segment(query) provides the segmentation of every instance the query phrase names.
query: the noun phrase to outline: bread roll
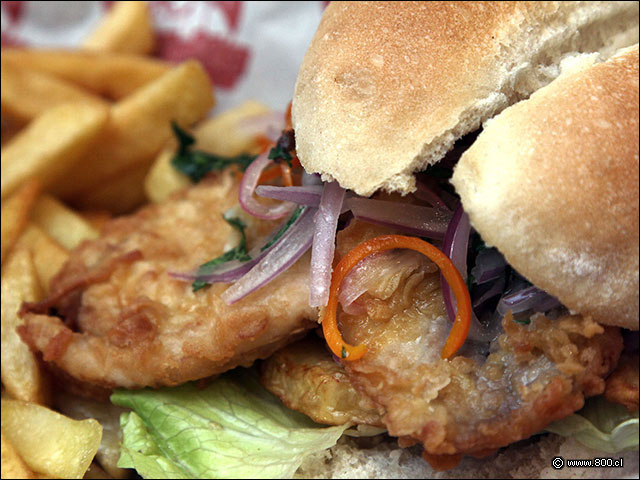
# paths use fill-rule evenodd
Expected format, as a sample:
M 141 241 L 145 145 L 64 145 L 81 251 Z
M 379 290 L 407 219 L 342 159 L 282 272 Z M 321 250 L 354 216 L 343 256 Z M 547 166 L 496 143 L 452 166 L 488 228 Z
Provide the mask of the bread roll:
M 485 241 L 497 247 L 512 266 L 537 286 L 555 296 L 570 309 L 592 316 L 601 323 L 638 330 L 639 227 L 638 222 L 638 168 L 639 104 L 638 44 L 604 62 L 592 66 L 593 58 L 577 63 L 574 68 L 534 94 L 530 99 L 512 106 L 487 123 L 475 142 L 464 154 L 455 168 L 452 182 L 473 225 Z
M 379 189 L 407 193 L 414 189 L 413 172 L 439 160 L 459 137 L 479 127 L 482 122 L 546 84 L 559 74 L 558 64 L 566 53 L 600 51 L 606 58 L 615 48 L 636 43 L 638 36 L 638 2 L 333 2 L 328 6 L 300 70 L 293 100 L 293 118 L 298 156 L 307 171 L 322 173 L 325 180 L 335 179 L 344 187 L 367 196 Z

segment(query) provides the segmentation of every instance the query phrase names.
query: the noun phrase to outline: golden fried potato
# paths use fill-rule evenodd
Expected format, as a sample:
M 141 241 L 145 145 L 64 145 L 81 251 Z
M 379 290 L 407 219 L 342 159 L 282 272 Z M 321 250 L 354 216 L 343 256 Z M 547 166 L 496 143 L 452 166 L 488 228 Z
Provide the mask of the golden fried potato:
M 18 315 L 22 302 L 27 301 L 39 301 L 42 297 L 39 281 L 32 260 L 30 252 L 26 249 L 15 249 L 8 259 L 2 273 L 1 286 L 1 363 L 0 367 L 2 382 L 6 389 L 14 398 L 37 403 L 47 403 L 49 395 L 48 385 L 35 355 L 21 339 L 15 329 L 24 322 Z
M 171 120 L 183 126 L 191 125 L 205 116 L 213 104 L 213 90 L 209 77 L 198 62 L 188 61 L 177 67 L 158 79 L 112 107 L 110 121 L 105 132 L 94 144 L 83 162 L 77 165 L 70 174 L 58 182 L 54 191 L 62 198 L 68 199 L 73 198 L 76 204 L 82 205 L 82 199 L 90 196 L 98 188 L 109 182 L 115 181 L 134 168 L 145 164 L 149 164 L 171 135 Z M 142 191 L 142 182 L 138 188 Z
M 38 181 L 33 180 L 27 182 L 16 192 L 12 196 L 2 203 L 1 212 L 1 228 L 0 232 L 1 240 L 0 261 L 3 263 L 6 256 L 26 226 L 33 207 L 40 191 L 40 185 Z
M 96 419 L 102 427 L 103 431 L 101 443 L 96 454 L 96 458 L 102 468 L 109 474 L 110 478 L 125 478 L 130 471 L 116 466 L 120 456 L 120 447 L 122 440 L 122 433 L 120 425 L 120 415 L 127 410 L 116 406 L 111 403 L 77 397 L 68 393 L 58 393 L 54 403 L 62 413 L 72 418 L 79 420 L 90 418 Z
M 96 95 L 65 80 L 57 78 L 47 73 L 27 69 L 14 62 L 6 61 L 3 56 L 1 64 L 1 111 L 3 118 L 14 124 L 23 125 L 42 114 L 49 109 L 67 103 L 92 103 L 105 106 L 106 102 Z
M 36 474 L 26 465 L 10 441 L 5 436 L 3 431 L 1 434 L 1 464 L 2 478 L 23 479 L 31 479 L 36 478 Z
M 98 95 L 102 95 L 110 99 L 119 100 L 131 94 L 143 86 L 157 79 L 172 69 L 171 63 L 155 59 L 131 54 L 62 50 L 2 48 L 2 59 L 18 63 L 21 67 L 45 72 L 85 88 Z
M 49 195 L 42 195 L 35 205 L 32 215 L 34 223 L 39 226 L 50 236 L 62 246 L 68 250 L 72 250 L 85 240 L 97 238 L 100 233 L 88 223 L 76 212 L 66 206 L 55 198 Z
M 37 178 L 45 189 L 68 173 L 86 152 L 105 126 L 109 115 L 106 107 L 91 103 L 72 103 L 62 105 L 48 110 L 34 120 L 2 149 L 1 166 L 1 194 L 3 199 L 12 193 L 30 178 Z
M 382 426 L 381 417 L 370 399 L 356 392 L 343 367 L 332 359 L 331 355 L 318 339 L 307 338 L 280 350 L 263 362 L 261 381 L 264 387 L 280 398 L 287 407 L 302 412 L 318 423 L 337 425 L 348 423 Z
M 269 110 L 265 105 L 255 101 L 246 101 L 241 105 L 200 123 L 194 130 L 193 134 L 196 141 L 194 148 L 219 155 L 228 156 L 235 156 L 245 152 L 258 153 L 259 146 L 254 135 L 242 128 L 242 122 L 255 117 L 266 114 Z M 145 190 L 148 198 L 154 202 L 162 201 L 172 193 L 188 186 L 191 182 L 188 177 L 177 170 L 170 164 L 178 144 L 172 139 L 157 157 L 145 180 Z
M 27 248 L 31 253 L 34 265 L 44 297 L 48 296 L 50 292 L 50 282 L 54 275 L 58 272 L 69 256 L 69 251 L 63 247 L 50 236 L 39 226 L 31 222 L 27 227 L 18 241 L 18 248 Z
M 17 400 L 9 400 L 3 399 L 1 411 L 2 431 L 11 442 L 19 454 L 31 469 L 47 475 L 51 478 L 82 478 L 92 461 L 100 444 L 103 429 L 95 419 L 88 419 L 80 421 L 71 419 L 45 407 Z
M 85 49 L 99 51 L 138 54 L 148 54 L 153 51 L 155 40 L 152 19 L 148 4 L 142 1 L 128 1 L 124 2 L 115 2 L 110 11 L 103 19 L 98 27 L 84 41 L 82 45 Z
M 119 215 L 132 212 L 136 208 L 141 206 L 147 201 L 144 190 L 144 182 L 151 166 L 150 161 L 146 161 L 125 172 L 124 172 L 115 179 L 108 181 L 92 190 L 88 195 L 83 197 L 78 201 L 84 209 L 99 209 L 106 210 L 110 213 Z

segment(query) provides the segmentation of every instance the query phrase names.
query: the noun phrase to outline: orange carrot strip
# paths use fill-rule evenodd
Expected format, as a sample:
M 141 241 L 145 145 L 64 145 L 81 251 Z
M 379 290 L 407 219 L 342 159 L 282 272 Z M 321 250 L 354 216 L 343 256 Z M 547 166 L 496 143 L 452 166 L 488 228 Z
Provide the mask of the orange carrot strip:
M 293 181 L 292 179 L 291 168 L 284 162 L 280 164 L 281 173 L 283 181 L 284 186 L 293 186 Z
M 386 235 L 373 238 L 359 244 L 345 255 L 338 264 L 333 273 L 328 303 L 322 322 L 323 329 L 326 341 L 333 353 L 344 360 L 351 361 L 360 359 L 366 353 L 366 345 L 353 346 L 344 341 L 338 328 L 336 315 L 341 284 L 348 272 L 352 269 L 364 258 L 374 253 L 399 248 L 405 248 L 417 251 L 431 259 L 440 269 L 455 295 L 457 302 L 457 314 L 451 331 L 441 352 L 441 357 L 445 359 L 451 357 L 463 344 L 470 329 L 472 309 L 470 296 L 466 285 L 457 269 L 446 255 L 434 246 L 418 238 L 399 235 Z

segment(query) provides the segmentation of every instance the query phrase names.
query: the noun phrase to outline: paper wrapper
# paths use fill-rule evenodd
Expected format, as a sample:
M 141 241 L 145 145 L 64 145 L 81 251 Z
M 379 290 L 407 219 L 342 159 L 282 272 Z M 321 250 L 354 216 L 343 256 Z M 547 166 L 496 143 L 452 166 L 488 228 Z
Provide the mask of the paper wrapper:
M 218 1 L 186 2 L 152 1 L 151 6 L 157 33 L 156 56 L 176 62 L 191 58 L 200 60 L 209 73 L 216 88 L 217 103 L 215 112 L 221 112 L 248 99 L 258 100 L 281 112 L 291 99 L 299 66 L 316 29 L 327 2 L 258 2 Z M 409 456 L 400 462 L 400 451 L 393 453 L 384 449 L 371 449 L 364 460 L 351 455 L 327 465 L 327 474 L 336 477 L 347 477 L 357 472 L 355 464 L 369 474 L 376 469 L 365 464 L 396 466 L 385 472 L 393 477 L 416 478 L 426 475 L 441 478 L 464 476 L 479 478 L 526 478 L 530 477 L 577 478 L 638 478 L 638 452 L 629 452 L 613 456 L 625 458 L 625 469 L 553 469 L 551 459 L 559 454 L 567 458 L 594 458 L 603 454 L 585 448 L 574 441 L 563 442 L 560 438 L 552 436 L 539 442 L 506 450 L 495 457 L 482 461 L 466 458 L 458 469 L 447 472 L 433 472 L 418 456 Z M 18 45 L 44 47 L 76 47 L 93 30 L 112 2 L 2 1 L 1 6 L 2 45 Z M 398 462 L 389 462 L 392 455 L 398 456 Z
M 190 58 L 197 58 L 208 71 L 216 88 L 217 103 L 215 113 L 221 112 L 248 99 L 257 100 L 276 110 L 283 111 L 291 98 L 299 66 L 320 20 L 326 2 L 261 2 L 215 1 L 190 2 L 184 1 L 151 1 L 150 5 L 157 34 L 156 56 L 177 62 Z M 2 1 L 1 6 L 2 46 L 15 45 L 46 47 L 77 47 L 96 26 L 112 2 L 91 1 L 81 2 L 41 1 Z

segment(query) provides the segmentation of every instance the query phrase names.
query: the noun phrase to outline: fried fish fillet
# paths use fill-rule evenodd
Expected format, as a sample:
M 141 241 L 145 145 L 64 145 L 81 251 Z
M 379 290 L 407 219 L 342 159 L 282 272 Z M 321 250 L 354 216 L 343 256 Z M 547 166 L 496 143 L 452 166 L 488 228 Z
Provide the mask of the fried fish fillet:
M 616 366 L 623 344 L 619 329 L 600 326 L 588 317 L 568 315 L 552 320 L 541 315 L 532 317 L 529 325 L 517 324 L 508 314 L 503 321 L 504 332 L 489 345 L 470 342 L 451 360 L 440 359 L 440 352 L 450 328 L 441 293 L 439 274 L 426 258 L 417 269 L 408 262 L 405 274 L 396 282 L 377 281 L 357 300 L 363 312 L 349 315 L 343 312 L 339 317 L 339 325 L 346 341 L 355 345 L 364 343 L 369 349 L 359 361 L 344 362 L 349 378 L 358 391 L 375 401 L 384 411 L 383 421 L 391 435 L 399 437 L 402 447 L 421 442 L 425 449 L 424 457 L 435 467 L 451 468 L 464 453 L 483 457 L 499 448 L 537 433 L 554 420 L 564 417 L 581 408 L 585 397 L 603 393 L 605 386 L 605 378 Z M 357 243 L 386 232 L 379 228 L 365 225 L 355 221 L 338 235 L 337 253 L 342 256 Z
M 318 423 L 334 425 L 341 425 L 347 423 L 381 426 L 381 419 L 374 404 L 367 396 L 359 394 L 352 385 L 342 365 L 333 360 L 327 349 L 321 344 L 322 340 L 311 336 L 287 346 L 277 352 L 262 363 L 260 382 L 289 408 L 302 412 Z
M 222 212 L 237 205 L 238 180 L 228 172 L 202 182 L 167 202 L 146 207 L 135 214 L 110 221 L 98 239 L 84 243 L 76 250 L 52 282 L 50 297 L 43 302 L 23 308 L 24 324 L 20 331 L 23 339 L 34 349 L 42 353 L 44 359 L 77 380 L 109 388 L 118 387 L 170 386 L 220 373 L 239 365 L 248 366 L 257 358 L 263 358 L 299 336 L 314 324 L 318 312 L 308 305 L 309 258 L 305 255 L 293 266 L 266 287 L 229 307 L 219 296 L 228 286 L 219 283 L 193 293 L 190 283 L 171 277 L 170 272 L 185 272 L 221 254 L 235 233 L 222 218 Z M 266 237 L 274 227 L 274 222 L 251 221 L 246 236 L 255 243 Z

